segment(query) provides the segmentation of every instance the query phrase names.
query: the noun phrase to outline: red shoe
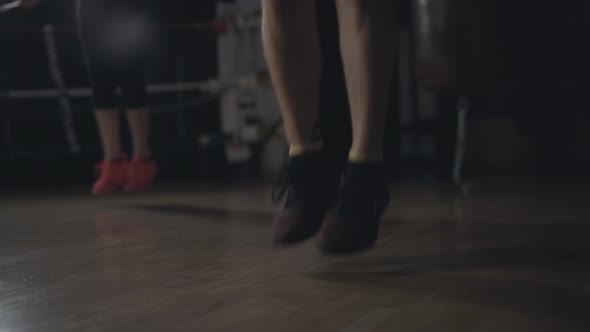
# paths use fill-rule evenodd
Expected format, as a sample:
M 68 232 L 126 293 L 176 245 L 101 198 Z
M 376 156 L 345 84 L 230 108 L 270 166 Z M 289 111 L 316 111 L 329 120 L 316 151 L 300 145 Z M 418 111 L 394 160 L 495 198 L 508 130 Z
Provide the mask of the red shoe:
M 155 160 L 141 160 L 135 159 L 130 161 L 128 165 L 127 181 L 123 189 L 126 193 L 134 193 L 147 191 L 152 185 L 158 169 Z
M 119 161 L 102 161 L 96 168 L 99 174 L 99 178 L 94 184 L 92 188 L 92 194 L 95 196 L 105 195 L 117 190 L 123 186 L 127 180 L 128 168 L 128 162 L 125 158 Z

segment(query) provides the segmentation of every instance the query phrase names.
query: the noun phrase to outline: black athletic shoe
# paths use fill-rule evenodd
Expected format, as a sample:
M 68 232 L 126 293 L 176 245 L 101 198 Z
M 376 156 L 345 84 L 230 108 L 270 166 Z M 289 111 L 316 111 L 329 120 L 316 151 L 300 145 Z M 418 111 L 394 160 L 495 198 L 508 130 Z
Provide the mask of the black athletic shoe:
M 380 220 L 390 200 L 390 194 L 385 182 L 384 172 L 380 164 L 361 164 L 349 163 L 347 168 L 344 182 L 333 208 L 328 212 L 321 229 L 319 239 L 319 248 L 327 253 L 353 253 L 367 249 L 377 242 Z
M 334 201 L 340 181 L 341 175 L 337 167 L 329 167 L 334 164 L 329 162 L 318 152 L 290 158 L 281 175 L 277 186 L 273 192 L 273 199 L 277 204 L 286 195 L 285 205 L 274 221 L 274 234 L 273 239 L 275 244 L 294 244 L 308 239 L 316 234 L 319 230 L 329 207 Z

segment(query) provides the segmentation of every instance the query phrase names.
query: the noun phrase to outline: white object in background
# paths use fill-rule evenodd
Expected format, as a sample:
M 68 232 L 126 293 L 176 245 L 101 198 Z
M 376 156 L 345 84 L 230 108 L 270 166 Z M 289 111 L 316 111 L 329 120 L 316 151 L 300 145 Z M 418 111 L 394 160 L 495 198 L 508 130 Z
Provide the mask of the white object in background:
M 220 112 L 222 132 L 243 141 L 258 140 L 260 125 L 272 123 L 279 113 L 274 94 L 267 82 L 268 78 L 261 77 L 261 75 L 254 76 L 250 73 L 262 73 L 266 71 L 266 63 L 263 55 L 261 38 L 258 30 L 230 28 L 228 31 L 218 36 L 218 73 L 220 82 L 233 81 L 241 89 L 228 91 L 222 94 Z M 217 18 L 227 18 L 258 13 L 260 9 L 260 0 L 239 0 L 231 3 L 218 3 L 217 8 Z M 239 162 L 251 157 L 250 148 L 234 146 L 227 143 L 227 154 L 229 162 Z M 272 160 L 271 164 L 282 164 L 285 157 L 274 148 L 266 147 L 262 153 L 261 159 L 265 162 Z M 251 119 L 256 119 L 257 124 L 249 123 Z M 284 142 L 279 141 L 284 146 Z
M 247 144 L 240 142 L 235 142 L 229 141 L 231 142 L 226 143 L 226 156 L 229 163 L 238 163 L 248 161 L 252 157 L 252 153 L 249 146 Z
M 242 132 L 242 136 L 241 134 L 243 140 L 249 143 L 256 143 L 259 141 L 260 137 L 259 132 L 260 132 L 258 127 L 254 125 L 247 125 L 243 128 Z

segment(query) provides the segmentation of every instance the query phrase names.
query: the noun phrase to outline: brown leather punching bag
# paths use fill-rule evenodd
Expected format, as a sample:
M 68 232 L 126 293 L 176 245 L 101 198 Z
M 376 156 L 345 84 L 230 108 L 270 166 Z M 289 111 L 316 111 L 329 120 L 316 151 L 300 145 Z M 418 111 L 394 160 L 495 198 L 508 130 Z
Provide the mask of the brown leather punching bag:
M 498 20 L 495 5 L 497 0 L 412 0 L 413 22 L 416 62 L 416 73 L 418 82 L 423 86 L 456 94 L 471 95 L 489 94 L 495 89 L 498 78 L 498 70 L 499 65 L 497 31 Z

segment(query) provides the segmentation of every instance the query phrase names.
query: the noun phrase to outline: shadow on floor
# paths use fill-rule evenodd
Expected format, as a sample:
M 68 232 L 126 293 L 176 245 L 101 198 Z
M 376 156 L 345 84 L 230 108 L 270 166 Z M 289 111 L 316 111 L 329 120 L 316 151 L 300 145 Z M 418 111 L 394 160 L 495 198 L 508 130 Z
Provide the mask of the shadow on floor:
M 165 205 L 133 205 L 125 206 L 126 208 L 146 210 L 159 213 L 174 215 L 178 215 L 197 218 L 202 218 L 213 219 L 223 221 L 234 221 L 238 220 L 243 221 L 245 220 L 255 222 L 267 223 L 274 218 L 274 213 L 265 211 L 254 211 L 230 209 L 225 208 L 207 207 L 188 205 L 179 205 L 167 204 Z
M 545 245 L 490 249 L 482 249 L 462 254 L 437 256 L 357 258 L 325 264 L 316 270 L 304 274 L 309 278 L 334 283 L 370 288 L 381 293 L 391 293 L 408 292 L 425 302 L 448 303 L 462 302 L 467 305 L 506 310 L 537 316 L 541 319 L 557 319 L 577 327 L 587 327 L 590 323 L 590 316 L 587 309 L 590 305 L 590 267 L 587 260 L 590 255 L 590 244 L 576 247 L 569 246 L 565 243 Z

